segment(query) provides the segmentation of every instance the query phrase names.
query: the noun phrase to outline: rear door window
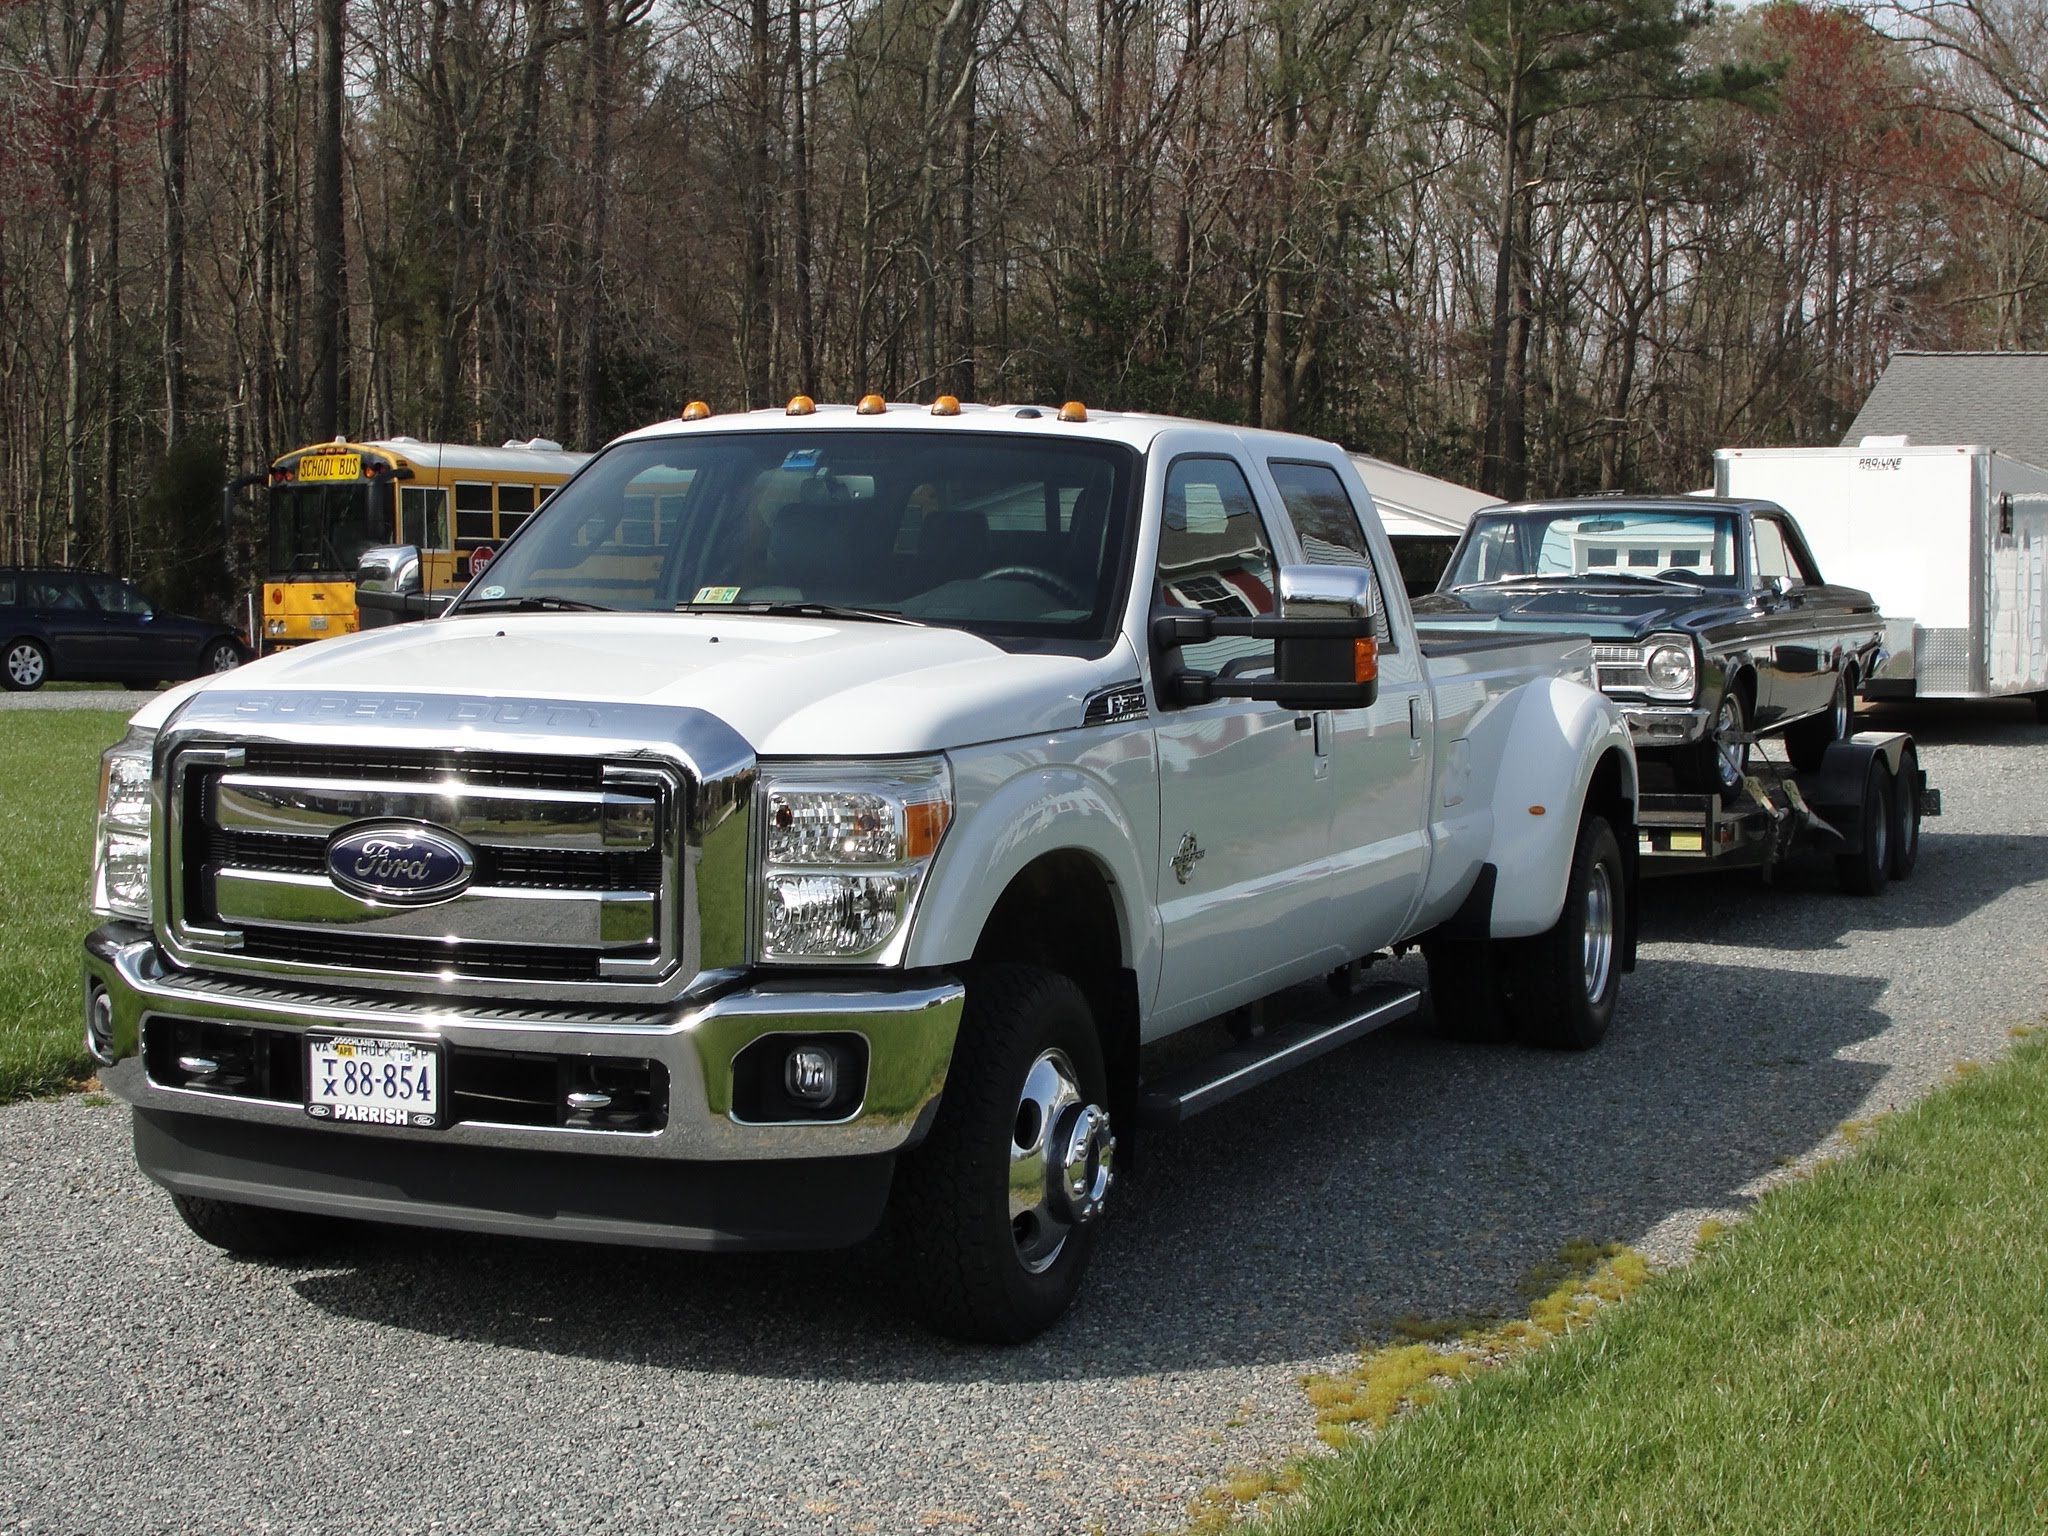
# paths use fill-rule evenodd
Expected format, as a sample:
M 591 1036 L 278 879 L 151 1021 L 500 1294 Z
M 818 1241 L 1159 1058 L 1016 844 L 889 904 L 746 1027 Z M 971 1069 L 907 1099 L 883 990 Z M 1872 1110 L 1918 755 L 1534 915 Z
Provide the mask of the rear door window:
M 1363 568 L 1372 574 L 1378 593 L 1378 611 L 1375 617 L 1376 636 L 1382 648 L 1393 648 L 1385 589 L 1371 557 L 1358 510 L 1336 471 L 1326 464 L 1303 461 L 1271 460 L 1268 464 L 1309 563 Z

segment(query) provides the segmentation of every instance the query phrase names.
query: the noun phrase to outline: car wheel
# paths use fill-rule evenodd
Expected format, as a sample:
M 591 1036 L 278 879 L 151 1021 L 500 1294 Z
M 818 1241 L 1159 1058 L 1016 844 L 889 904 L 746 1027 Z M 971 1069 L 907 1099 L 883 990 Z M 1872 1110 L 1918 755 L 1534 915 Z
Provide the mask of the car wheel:
M 1854 895 L 1875 896 L 1884 889 L 1891 871 L 1891 847 L 1893 827 L 1893 780 L 1882 757 L 1873 753 L 1866 776 L 1861 807 L 1861 846 L 1857 851 L 1836 856 L 1837 879 L 1843 890 Z
M 1714 793 L 1730 799 L 1739 794 L 1748 772 L 1749 744 L 1746 738 L 1749 727 L 1747 699 L 1739 688 L 1731 687 L 1719 702 L 1705 738 L 1689 750 L 1687 756 L 1679 760 L 1677 777 L 1681 788 L 1695 793 Z
M 48 678 L 49 662 L 48 653 L 37 641 L 18 638 L 7 646 L 4 657 L 0 657 L 0 685 L 11 691 L 32 691 L 41 687 Z
M 1921 828 L 1920 786 L 1916 752 L 1908 746 L 1901 754 L 1899 771 L 1892 783 L 1889 874 L 1892 879 L 1903 880 L 1911 876 L 1917 863 Z
M 122 681 L 122 687 L 130 691 L 152 691 L 160 685 L 156 679 L 128 679 Z
M 239 648 L 229 640 L 221 639 L 212 643 L 202 655 L 201 666 L 203 673 L 216 674 L 233 670 L 242 663 L 242 654 Z
M 1518 1036 L 1527 1044 L 1553 1049 L 1586 1050 L 1600 1043 L 1611 1024 L 1619 993 L 1628 892 L 1621 849 L 1611 826 L 1605 818 L 1588 811 L 1578 830 L 1562 910 L 1551 930 L 1512 944 L 1507 975 L 1509 1018 Z
M 299 1212 L 174 1193 L 171 1198 L 178 1214 L 193 1233 L 210 1244 L 236 1256 L 267 1259 L 287 1259 L 314 1252 L 333 1243 L 340 1236 L 344 1224 L 335 1219 Z
M 1820 767 L 1828 746 L 1847 738 L 1853 731 L 1853 696 L 1847 676 L 1837 674 L 1832 698 L 1826 711 L 1796 722 L 1786 730 L 1784 738 L 1791 764 L 1800 772 L 1812 772 Z
M 1072 1302 L 1100 1234 L 1106 1201 L 1114 1181 L 1115 1139 L 1109 1122 L 1107 1072 L 1091 1009 L 1081 989 L 1065 975 L 1032 966 L 999 963 L 975 970 L 936 1119 L 925 1141 L 899 1164 L 891 1202 L 897 1257 L 905 1290 L 931 1327 L 959 1339 L 995 1343 L 1022 1343 L 1055 1322 Z

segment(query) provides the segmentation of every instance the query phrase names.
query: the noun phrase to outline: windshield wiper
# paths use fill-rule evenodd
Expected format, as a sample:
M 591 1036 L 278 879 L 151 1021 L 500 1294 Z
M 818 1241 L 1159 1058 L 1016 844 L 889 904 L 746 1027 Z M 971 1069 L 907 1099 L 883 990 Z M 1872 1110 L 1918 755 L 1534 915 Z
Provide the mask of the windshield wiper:
M 611 612 L 615 610 L 605 605 L 581 600 L 550 596 L 528 595 L 528 596 L 480 599 L 463 603 L 457 611 L 463 613 L 490 611 L 548 611 Z
M 1702 590 L 1697 583 L 1679 577 L 1622 571 L 1602 571 L 1598 572 L 1527 574 L 1496 578 L 1488 581 L 1464 583 L 1453 586 L 1450 591 L 1463 591 L 1483 588 L 1555 583 L 1595 586 L 1624 582 L 1646 584 L 1670 585 Z
M 740 612 L 759 615 L 808 617 L 899 624 L 917 627 L 929 627 L 925 622 L 894 611 L 803 601 L 774 601 L 770 602 L 707 603 L 682 602 L 676 605 L 676 612 L 715 613 Z

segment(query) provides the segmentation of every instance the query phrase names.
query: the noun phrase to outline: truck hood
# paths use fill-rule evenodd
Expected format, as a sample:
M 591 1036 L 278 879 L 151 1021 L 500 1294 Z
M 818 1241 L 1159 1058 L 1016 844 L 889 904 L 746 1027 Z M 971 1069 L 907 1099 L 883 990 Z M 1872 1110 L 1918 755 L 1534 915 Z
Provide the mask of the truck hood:
M 1090 692 L 1137 671 L 1123 647 L 1103 659 L 1011 652 L 963 630 L 734 614 L 525 614 L 449 618 L 386 628 L 303 646 L 160 696 L 134 718 L 137 725 L 159 725 L 196 693 L 269 691 L 460 695 L 686 707 L 716 715 L 765 756 L 903 755 L 1078 727 Z
M 1513 586 L 1472 588 L 1426 595 L 1414 603 L 1415 622 L 1426 627 L 1463 626 L 1526 629 L 1540 626 L 1605 638 L 1640 638 L 1661 630 L 1696 629 L 1705 617 L 1720 618 L 1732 607 L 1725 593 L 1704 593 L 1682 589 L 1642 592 L 1614 587 Z

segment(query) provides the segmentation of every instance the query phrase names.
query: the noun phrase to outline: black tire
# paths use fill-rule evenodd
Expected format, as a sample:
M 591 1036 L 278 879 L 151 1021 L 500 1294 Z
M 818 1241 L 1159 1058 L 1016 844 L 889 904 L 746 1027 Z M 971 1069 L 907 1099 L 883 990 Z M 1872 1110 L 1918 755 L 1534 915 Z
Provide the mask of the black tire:
M 891 1217 L 902 1284 L 914 1306 L 935 1330 L 966 1341 L 1006 1344 L 1024 1342 L 1054 1323 L 1070 1306 L 1100 1235 L 1104 1201 L 1113 1182 L 1115 1146 L 1107 1112 L 1108 1082 L 1101 1046 L 1087 998 L 1070 978 L 1038 967 L 1000 963 L 975 970 L 937 1117 L 925 1141 L 899 1163 L 892 1193 Z M 1079 1209 L 1056 1168 L 1076 1175 L 1083 1190 Z M 1046 1154 L 1057 1144 L 1081 1148 L 1078 1159 Z M 1037 1180 L 1012 1178 L 1038 1161 Z M 1049 1083 L 1064 1083 L 1072 1098 L 1045 1091 Z
M 154 691 L 159 685 L 156 679 L 128 679 L 122 681 L 122 687 L 130 691 Z
M 1905 880 L 1911 876 L 1917 864 L 1921 829 L 1921 817 L 1917 752 L 1908 746 L 1901 752 L 1899 772 L 1892 783 L 1891 830 L 1888 873 L 1892 880 Z
M 236 1256 L 264 1259 L 288 1259 L 315 1252 L 332 1244 L 340 1235 L 342 1224 L 336 1220 L 307 1213 L 173 1193 L 172 1202 L 190 1231 L 210 1244 Z
M 1880 895 L 1890 877 L 1893 816 L 1893 780 L 1882 756 L 1873 754 L 1866 776 L 1860 815 L 1861 845 L 1857 851 L 1836 856 L 1837 879 L 1844 892 L 1865 897 Z
M 0 686 L 9 691 L 33 691 L 41 687 L 49 678 L 49 656 L 47 650 L 36 640 L 20 638 L 10 642 L 0 656 Z
M 1835 742 L 1846 739 L 1854 731 L 1854 699 L 1848 677 L 1837 673 L 1833 697 L 1827 709 L 1821 713 L 1798 721 L 1785 730 L 1784 735 L 1788 756 L 1794 768 L 1802 772 L 1812 772 L 1820 767 L 1827 748 Z
M 1517 1035 L 1526 1044 L 1550 1049 L 1587 1050 L 1599 1044 L 1609 1029 L 1618 1000 L 1629 894 L 1621 848 L 1607 819 L 1589 811 L 1579 825 L 1561 913 L 1550 931 L 1512 944 L 1508 956 L 1508 1015 Z
M 1489 939 L 1438 939 L 1424 939 L 1422 949 L 1428 969 L 1431 1018 L 1434 1032 L 1444 1039 L 1474 1043 L 1496 1043 L 1509 1038 L 1497 941 Z
M 202 675 L 223 673 L 232 670 L 242 664 L 243 657 L 240 649 L 232 640 L 220 639 L 211 643 L 202 654 L 200 665 Z
M 2037 692 L 2031 696 L 2037 723 L 2048 724 L 2048 692 Z
M 1731 686 L 1718 703 L 1705 737 L 1675 761 L 1675 775 L 1680 789 L 1685 792 L 1718 794 L 1727 801 L 1739 795 L 1748 770 L 1749 748 L 1746 742 L 1728 742 L 1724 738 L 1743 735 L 1749 730 L 1749 707 L 1747 697 L 1739 686 Z

